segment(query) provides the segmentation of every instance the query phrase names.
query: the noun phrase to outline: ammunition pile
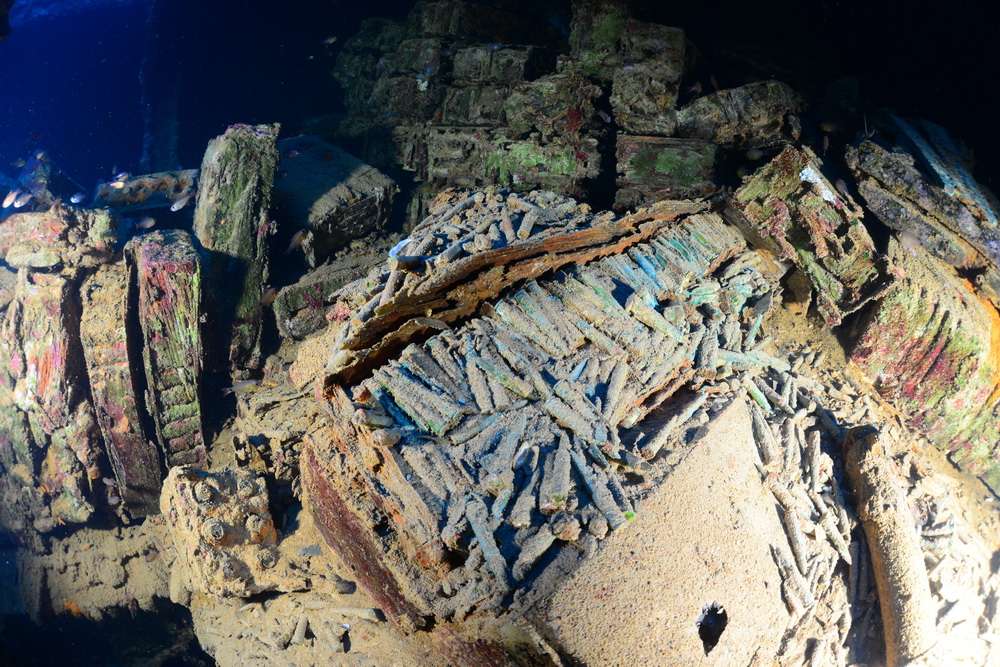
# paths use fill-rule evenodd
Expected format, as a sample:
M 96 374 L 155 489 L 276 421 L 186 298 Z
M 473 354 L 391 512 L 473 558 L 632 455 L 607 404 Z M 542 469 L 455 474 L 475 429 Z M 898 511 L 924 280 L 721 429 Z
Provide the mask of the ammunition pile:
M 755 386 L 753 378 L 767 369 L 788 370 L 787 363 L 762 351 L 768 340 L 757 340 L 761 322 L 771 303 L 771 288 L 736 232 L 714 214 L 700 213 L 663 229 L 619 254 L 558 271 L 552 278 L 523 281 L 483 308 L 483 316 L 414 344 L 349 389 L 359 442 L 386 449 L 438 522 L 442 544 L 467 558 L 442 587 L 451 602 L 447 615 L 460 617 L 485 600 L 502 601 L 510 591 L 554 558 L 555 545 L 587 539 L 584 530 L 598 540 L 626 525 L 639 511 L 645 479 L 662 471 L 670 453 L 700 439 L 711 416 L 737 393 Z M 443 252 L 464 243 L 458 237 Z
M 671 200 L 620 218 L 610 212 L 593 216 L 588 206 L 550 192 L 538 191 L 525 195 L 499 190 L 469 194 L 458 191 L 443 192 L 431 206 L 432 214 L 412 231 L 409 242 L 399 244 L 384 266 L 370 273 L 361 287 L 354 283 L 341 289 L 343 307 L 354 313 L 340 333 L 337 348 L 327 368 L 327 383 L 352 384 L 413 340 L 424 338 L 454 322 L 474 315 L 481 304 L 505 288 L 562 267 L 614 254 L 648 237 L 680 216 L 704 210 L 704 203 Z

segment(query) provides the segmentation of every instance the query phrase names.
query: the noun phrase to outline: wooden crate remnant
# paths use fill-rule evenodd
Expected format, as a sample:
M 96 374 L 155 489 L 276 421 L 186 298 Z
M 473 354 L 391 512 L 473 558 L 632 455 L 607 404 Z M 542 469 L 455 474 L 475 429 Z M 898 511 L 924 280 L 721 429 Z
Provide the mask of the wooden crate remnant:
M 167 467 L 188 464 L 204 467 L 208 463 L 202 431 L 200 388 L 203 364 L 201 325 L 202 274 L 200 257 L 188 233 L 182 230 L 156 231 L 136 237 L 128 246 L 136 277 L 138 296 L 138 313 L 144 340 L 142 351 L 147 386 L 146 405 L 152 417 L 158 441 L 163 449 Z

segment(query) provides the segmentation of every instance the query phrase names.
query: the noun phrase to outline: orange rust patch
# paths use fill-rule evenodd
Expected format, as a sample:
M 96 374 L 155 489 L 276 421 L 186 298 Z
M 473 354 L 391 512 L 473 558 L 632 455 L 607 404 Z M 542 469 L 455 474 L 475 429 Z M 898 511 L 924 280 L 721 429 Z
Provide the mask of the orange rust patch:
M 70 599 L 65 599 L 63 605 L 64 611 L 68 612 L 74 616 L 74 617 L 79 618 L 83 616 L 82 611 L 79 606 L 76 602 Z
M 991 383 L 993 387 L 991 394 L 987 402 L 988 406 L 993 407 L 1000 398 L 1000 314 L 994 306 L 977 292 L 968 281 L 964 281 L 982 305 L 990 319 L 990 346 L 986 361 L 991 367 Z

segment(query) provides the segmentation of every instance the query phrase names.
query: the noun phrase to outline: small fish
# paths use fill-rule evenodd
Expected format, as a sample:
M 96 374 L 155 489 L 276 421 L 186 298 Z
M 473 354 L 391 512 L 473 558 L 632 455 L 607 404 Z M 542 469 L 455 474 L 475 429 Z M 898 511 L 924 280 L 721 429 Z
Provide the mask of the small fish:
M 703 87 L 700 81 L 697 81 L 687 89 L 687 93 L 694 93 L 695 95 L 699 95 L 702 93 Z
M 40 150 L 35 153 L 34 157 L 36 160 L 40 160 L 44 159 L 47 155 L 45 151 L 44 150 Z
M 740 178 L 744 178 L 749 175 L 750 171 L 745 165 L 741 165 L 736 171 L 736 175 Z
M 49 213 L 51 214 L 58 215 L 62 213 L 62 197 L 56 197 L 52 202 L 50 206 Z
M 505 44 L 499 41 L 496 41 L 491 43 L 486 46 L 486 50 L 494 52 L 504 49 Z
M 122 171 L 115 175 L 113 180 L 118 181 L 126 181 L 131 178 L 131 174 L 126 171 Z
M 287 176 L 289 171 L 285 170 L 281 170 L 277 172 L 275 176 L 275 180 L 281 179 Z
M 752 161 L 757 161 L 762 159 L 765 155 L 764 151 L 758 148 L 750 148 L 746 153 L 746 158 Z
M 221 389 L 224 397 L 232 394 L 241 395 L 257 389 L 261 381 L 254 378 L 237 382 L 231 387 Z
M 917 254 L 917 249 L 922 247 L 922 244 L 919 238 L 911 232 L 904 230 L 902 230 L 897 232 L 898 239 L 901 246 L 912 254 Z
M 20 159 L 17 159 L 11 163 L 13 167 L 18 168 L 23 168 L 27 162 L 23 159 L 19 158 Z
M 327 46 L 331 46 L 332 45 L 338 41 L 338 37 L 336 36 L 331 36 L 324 39 L 322 43 Z
M 84 201 L 86 194 L 82 192 L 77 192 L 70 197 L 70 202 L 74 204 L 78 204 Z
M 110 183 L 109 182 L 109 187 L 113 189 L 121 189 L 125 187 L 125 182 L 120 180 L 117 180 Z
M 297 149 L 289 149 L 283 152 L 283 157 L 288 158 L 295 158 L 301 156 L 301 151 Z
M 849 196 L 848 188 L 846 182 L 842 179 L 837 179 L 835 183 L 835 187 L 838 192 L 845 197 Z
M 193 195 L 188 194 L 183 196 L 178 199 L 170 206 L 170 210 L 173 212 L 179 211 L 187 205 Z
M 21 193 L 21 189 L 19 188 L 10 191 L 6 196 L 3 201 L 2 208 L 6 209 L 12 205 Z
M 823 132 L 827 133 L 831 133 L 836 131 L 839 129 L 839 125 L 835 122 L 831 121 L 824 121 L 820 123 L 820 128 Z
M 620 53 L 611 53 L 604 57 L 601 61 L 603 65 L 611 67 L 616 67 L 623 64 L 625 61 L 625 56 Z
M 121 501 L 121 498 L 117 496 L 113 495 L 112 495 L 108 497 L 108 503 L 110 506 L 114 506 L 118 505 Z
M 426 317 L 417 317 L 412 320 L 415 324 L 441 330 L 450 330 L 451 327 L 446 323 L 437 319 Z
M 266 307 L 270 306 L 274 301 L 278 293 L 278 289 L 273 287 L 266 287 L 266 288 L 260 300 L 261 306 Z
M 398 253 L 404 249 L 413 239 L 405 238 L 399 242 L 390 250 L 388 254 L 391 259 L 397 257 Z
M 710 74 L 709 79 L 712 86 L 715 91 L 718 92 L 719 90 L 719 86 L 715 77 L 714 74 Z
M 612 122 L 612 118 L 608 113 L 601 109 L 596 109 L 595 112 L 601 119 L 604 123 L 610 124 Z
M 102 481 L 105 485 L 109 487 L 113 487 L 116 486 L 116 481 L 112 478 L 106 477 L 102 477 Z
M 29 192 L 23 192 L 17 196 L 13 203 L 14 208 L 20 208 L 24 206 L 33 198 L 33 194 Z
M 308 230 L 304 229 L 299 229 L 293 236 L 288 247 L 284 253 L 286 257 L 294 250 L 302 245 Z
M 823 151 L 823 155 L 825 156 L 829 147 L 829 136 L 828 134 L 824 134 L 822 143 Z
M 156 222 L 155 218 L 146 216 L 134 224 L 134 228 L 143 230 L 150 229 L 155 226 Z

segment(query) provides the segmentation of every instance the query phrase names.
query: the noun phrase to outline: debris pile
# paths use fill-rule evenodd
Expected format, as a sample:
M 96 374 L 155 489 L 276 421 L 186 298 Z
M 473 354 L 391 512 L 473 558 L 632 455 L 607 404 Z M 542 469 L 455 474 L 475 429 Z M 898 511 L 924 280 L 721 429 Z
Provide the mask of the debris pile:
M 566 52 L 554 50 L 556 26 L 458 0 L 420 3 L 404 23 L 367 20 L 338 56 L 349 112 L 327 136 L 354 147 L 372 166 L 313 136 L 278 139 L 277 125 L 235 125 L 209 144 L 201 169 L 115 177 L 87 209 L 42 150 L 32 155 L 6 197 L 0 227 L 0 556 L 3 613 L 70 613 L 97 620 L 114 607 L 146 609 L 165 594 L 190 608 L 201 643 L 223 664 L 313 663 L 393 639 L 446 664 L 598 664 L 617 646 L 630 661 L 791 665 L 902 662 L 921 654 L 972 664 L 995 660 L 1000 522 L 991 503 L 999 486 L 1000 299 L 994 198 L 973 179 L 962 151 L 939 126 L 882 114 L 841 153 L 822 141 L 824 160 L 797 139 L 810 122 L 803 99 L 784 84 L 768 80 L 702 94 L 683 31 L 633 20 L 622 3 L 576 2 Z M 737 150 L 760 166 L 737 185 L 724 174 Z M 385 234 L 398 193 L 409 198 L 405 233 Z M 170 206 L 170 225 L 130 221 L 119 214 Z M 413 183 L 398 185 L 375 166 L 412 171 Z M 93 528 L 120 524 L 108 538 L 108 565 Z M 9 537 L 32 558 L 10 558 Z

